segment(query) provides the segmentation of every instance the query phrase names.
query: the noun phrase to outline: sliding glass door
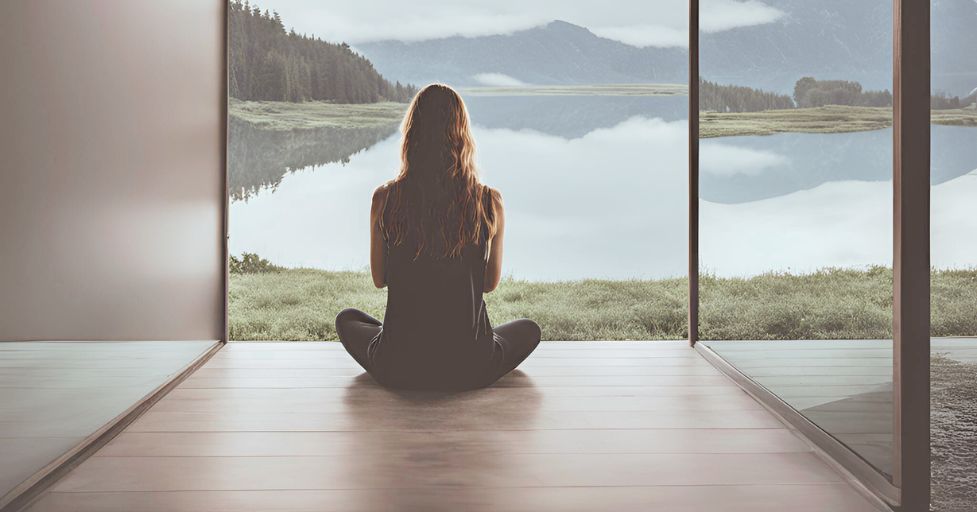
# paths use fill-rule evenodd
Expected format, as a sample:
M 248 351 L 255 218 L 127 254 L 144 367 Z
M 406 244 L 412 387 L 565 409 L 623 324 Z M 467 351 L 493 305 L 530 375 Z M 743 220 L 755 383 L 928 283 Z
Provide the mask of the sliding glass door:
M 931 160 L 932 312 L 931 383 L 932 509 L 942 511 L 963 511 L 973 507 L 976 497 L 972 485 L 967 484 L 977 464 L 977 446 L 969 432 L 977 431 L 977 415 L 972 412 L 977 395 L 977 247 L 977 150 L 977 53 L 963 50 L 976 46 L 972 23 L 977 17 L 977 4 L 965 1 L 934 1 L 931 22 L 932 44 Z
M 938 372 L 952 373 L 968 363 L 970 336 L 977 327 L 970 274 L 968 216 L 963 202 L 968 174 L 974 170 L 974 92 L 972 56 L 960 54 L 960 48 L 976 46 L 974 33 L 962 19 L 972 19 L 977 10 L 969 1 L 933 3 L 933 98 L 929 97 L 929 3 L 900 0 L 867 2 L 769 0 L 760 2 L 693 2 L 692 77 L 698 84 L 698 125 L 690 133 L 700 144 L 689 175 L 698 203 L 691 208 L 692 320 L 698 328 L 690 338 L 700 350 L 803 431 L 884 499 L 907 510 L 927 510 L 929 502 L 930 191 L 930 101 L 933 112 L 933 334 L 957 337 L 934 341 L 934 382 L 957 394 L 974 380 L 939 381 Z M 935 402 L 934 419 L 949 413 Z M 965 428 L 966 420 L 956 418 L 953 425 Z
M 803 2 L 771 0 L 764 3 L 769 11 L 735 32 L 712 34 L 707 23 L 700 32 L 700 276 L 701 302 L 700 335 L 715 352 L 855 452 L 884 475 L 892 474 L 892 346 L 891 342 L 892 252 L 892 11 L 888 0 L 857 2 Z M 731 23 L 738 21 L 732 13 L 714 22 Z

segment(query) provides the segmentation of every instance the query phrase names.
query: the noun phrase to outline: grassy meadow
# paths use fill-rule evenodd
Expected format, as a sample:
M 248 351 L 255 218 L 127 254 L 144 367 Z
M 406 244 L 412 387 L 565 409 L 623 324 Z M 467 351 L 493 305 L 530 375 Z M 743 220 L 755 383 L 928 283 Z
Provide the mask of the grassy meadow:
M 807 133 L 842 133 L 883 129 L 892 126 L 892 109 L 871 107 L 827 106 L 823 107 L 738 113 L 700 112 L 700 138 L 710 138 L 732 136 L 765 135 L 788 132 Z M 304 130 L 328 127 L 351 128 L 364 128 L 396 125 L 401 121 L 407 107 L 407 103 L 339 104 L 324 102 L 290 103 L 286 102 L 249 101 L 230 99 L 229 116 L 252 123 L 255 128 L 276 131 Z M 687 93 L 684 85 L 656 84 L 652 85 L 632 85 L 525 87 L 515 88 L 489 87 L 465 89 L 462 94 L 489 96 L 623 96 L 682 95 Z M 977 108 L 933 111 L 932 123 L 943 125 L 977 127 Z
M 366 128 L 396 124 L 401 121 L 407 108 L 407 103 L 386 102 L 361 104 L 340 104 L 317 101 L 303 102 L 245 101 L 229 98 L 229 116 L 249 122 L 256 128 L 276 131 L 303 130 L 329 127 L 334 128 Z
M 462 88 L 458 91 L 464 96 L 470 95 L 475 96 L 686 96 L 689 88 L 684 84 L 589 84 L 587 85 L 549 85 L 545 86 L 529 85 L 506 87 L 470 87 Z
M 886 338 L 891 336 L 892 272 L 882 267 L 865 270 L 831 269 L 808 275 L 768 274 L 745 279 L 735 279 L 706 276 L 701 277 L 700 334 L 701 339 L 837 339 Z M 526 316 L 541 324 L 545 340 L 594 340 L 677 339 L 686 338 L 686 279 L 613 281 L 595 280 L 549 283 L 506 279 L 495 292 L 485 295 L 491 318 L 495 324 Z M 345 307 L 356 307 L 382 319 L 387 291 L 374 289 L 368 273 L 266 268 L 258 272 L 232 272 L 230 284 L 230 339 L 235 340 L 336 340 L 334 317 Z M 934 336 L 977 335 L 977 270 L 934 271 L 932 278 Z
M 733 113 L 700 112 L 700 138 L 709 138 L 735 136 L 769 135 L 788 132 L 807 133 L 840 133 L 877 130 L 892 126 L 892 108 L 843 106 L 830 105 L 825 107 L 772 110 L 757 112 Z M 933 124 L 956 126 L 977 127 L 977 108 L 932 111 L 931 120 Z

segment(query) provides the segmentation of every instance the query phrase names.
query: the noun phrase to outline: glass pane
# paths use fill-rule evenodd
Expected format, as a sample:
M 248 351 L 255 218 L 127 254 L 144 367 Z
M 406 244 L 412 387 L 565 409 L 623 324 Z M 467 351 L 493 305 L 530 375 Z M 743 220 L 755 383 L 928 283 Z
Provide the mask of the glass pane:
M 977 393 L 977 320 L 977 164 L 977 60 L 974 53 L 962 49 L 977 47 L 977 33 L 973 29 L 973 20 L 977 18 L 977 3 L 962 1 L 932 2 L 932 65 L 931 87 L 933 92 L 931 138 L 931 189 L 932 331 L 931 386 L 932 511 L 962 511 L 972 509 L 977 497 L 974 485 L 967 484 L 977 466 L 977 448 L 972 433 L 977 431 L 977 416 L 973 407 Z
M 770 0 L 731 4 L 728 10 L 703 8 L 701 28 L 701 168 L 700 175 L 701 313 L 700 336 L 709 347 L 760 385 L 765 387 L 885 474 L 891 474 L 892 436 L 892 134 L 891 123 L 892 1 L 880 0 L 855 2 Z
M 416 88 L 437 80 L 456 87 L 468 103 L 482 179 L 502 192 L 506 204 L 505 281 L 485 299 L 495 324 L 523 316 L 539 321 L 545 339 L 678 339 L 687 337 L 686 239 L 687 235 L 687 2 L 683 0 L 539 3 L 462 1 L 429 2 L 421 17 L 413 4 L 397 2 L 303 2 L 270 0 L 248 5 L 231 3 L 230 179 L 231 185 L 230 250 L 236 261 L 231 279 L 230 320 L 232 339 L 336 339 L 332 320 L 343 307 L 355 307 L 382 317 L 386 292 L 375 290 L 368 275 L 369 201 L 374 188 L 395 176 L 399 168 L 400 121 Z

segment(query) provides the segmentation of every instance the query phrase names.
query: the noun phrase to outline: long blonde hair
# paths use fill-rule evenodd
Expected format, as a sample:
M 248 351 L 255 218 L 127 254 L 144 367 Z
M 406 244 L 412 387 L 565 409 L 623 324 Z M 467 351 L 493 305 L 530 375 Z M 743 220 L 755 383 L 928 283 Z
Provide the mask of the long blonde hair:
M 459 94 L 447 85 L 431 84 L 419 91 L 410 104 L 402 126 L 401 165 L 399 175 L 388 183 L 388 193 L 380 219 L 380 228 L 389 244 L 396 246 L 408 243 L 417 256 L 424 254 L 439 258 L 457 257 L 467 245 L 483 243 L 483 236 L 493 237 L 496 229 L 494 211 L 499 199 L 497 193 L 480 182 L 475 164 L 475 145 L 471 134 L 466 106 Z

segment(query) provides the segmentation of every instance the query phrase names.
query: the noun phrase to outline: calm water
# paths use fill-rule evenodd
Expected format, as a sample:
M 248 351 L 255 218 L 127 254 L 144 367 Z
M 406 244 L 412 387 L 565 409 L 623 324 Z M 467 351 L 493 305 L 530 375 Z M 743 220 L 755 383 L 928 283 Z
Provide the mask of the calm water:
M 686 262 L 687 160 L 685 98 L 534 97 L 469 99 L 482 178 L 503 192 L 507 210 L 506 272 L 514 277 L 536 280 L 563 280 L 589 278 L 658 278 L 684 275 Z M 891 265 L 891 130 L 848 134 L 788 134 L 703 140 L 701 147 L 701 253 L 703 269 L 724 276 L 745 276 L 771 271 L 805 272 L 828 266 Z M 368 216 L 372 190 L 397 172 L 399 135 L 395 126 L 350 132 L 328 131 L 300 134 L 271 134 L 232 125 L 230 146 L 233 195 L 230 222 L 230 252 L 255 252 L 281 265 L 360 271 L 368 266 Z M 933 264 L 938 267 L 977 266 L 977 129 L 933 126 Z

